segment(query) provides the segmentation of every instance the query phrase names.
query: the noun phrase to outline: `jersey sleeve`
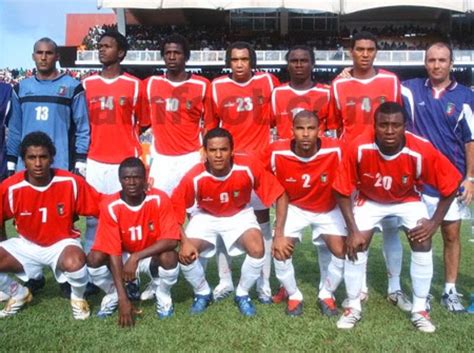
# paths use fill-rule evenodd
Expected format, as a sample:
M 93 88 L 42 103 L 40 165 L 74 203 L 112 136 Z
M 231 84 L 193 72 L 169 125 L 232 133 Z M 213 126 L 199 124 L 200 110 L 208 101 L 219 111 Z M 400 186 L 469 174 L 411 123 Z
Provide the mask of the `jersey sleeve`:
M 21 142 L 22 128 L 22 112 L 18 94 L 19 86 L 16 86 L 12 92 L 11 99 L 11 108 L 7 118 L 8 122 L 8 128 L 7 149 L 7 156 L 8 160 L 16 163 L 18 158 L 19 152 L 19 147 Z
M 180 234 L 181 236 L 179 225 L 170 199 L 167 195 L 163 193 L 160 197 L 159 217 L 160 227 L 160 238 L 167 239 L 180 240 Z
M 206 83 L 206 88 L 203 102 L 204 110 L 203 114 L 204 128 L 205 131 L 208 131 L 218 126 L 218 122 L 215 118 L 213 111 L 213 105 L 211 91 L 211 85 L 209 82 L 207 85 Z
M 76 201 L 76 213 L 83 216 L 90 216 L 99 217 L 99 205 L 101 197 L 100 193 L 98 192 L 81 177 L 75 175 L 75 179 L 78 186 L 78 193 Z
M 140 81 L 139 86 L 139 91 L 136 104 L 134 113 L 140 127 L 144 128 L 150 126 L 151 122 L 149 116 L 147 106 L 146 90 L 146 86 L 144 81 Z
M 108 207 L 108 202 L 102 202 L 100 206 L 100 216 L 98 221 L 98 225 L 96 233 L 96 237 L 93 245 L 92 250 L 100 251 L 107 254 L 115 256 L 122 256 L 122 244 L 119 225 L 115 219 L 112 216 Z
M 330 99 L 328 104 L 327 113 L 326 124 L 326 128 L 329 130 L 337 130 L 337 131 L 341 130 L 342 126 L 341 117 L 341 113 L 339 108 L 337 105 L 336 96 L 335 98 L 334 82 L 331 86 L 330 91 Z
M 342 150 L 343 155 L 341 163 L 340 163 L 332 186 L 335 191 L 342 195 L 350 197 L 357 184 L 358 177 L 357 176 L 357 158 L 356 154 L 357 148 L 351 146 Z
M 474 112 L 473 114 L 474 106 L 474 93 L 470 89 L 468 93 L 469 96 L 466 103 L 463 104 L 462 111 L 462 117 L 459 123 L 459 126 L 461 130 L 461 135 L 464 143 L 468 143 L 474 141 Z
M 285 190 L 278 180 L 274 175 L 264 168 L 263 164 L 258 160 L 253 161 L 252 170 L 255 178 L 254 183 L 254 189 L 256 193 L 259 197 L 262 202 L 265 206 L 270 207 L 276 200 L 279 197 L 283 194 Z
M 186 217 L 186 209 L 190 207 L 194 204 L 195 195 L 192 180 L 188 175 L 185 175 L 181 181 L 178 185 L 174 190 L 171 198 L 173 206 L 177 221 L 179 225 L 183 225 L 185 221 Z
M 81 83 L 75 89 L 71 108 L 72 114 L 72 118 L 74 122 L 75 126 L 75 136 L 76 138 L 75 143 L 75 147 L 76 157 L 85 159 L 89 148 L 90 140 L 90 129 L 89 120 L 86 101 L 85 93 Z

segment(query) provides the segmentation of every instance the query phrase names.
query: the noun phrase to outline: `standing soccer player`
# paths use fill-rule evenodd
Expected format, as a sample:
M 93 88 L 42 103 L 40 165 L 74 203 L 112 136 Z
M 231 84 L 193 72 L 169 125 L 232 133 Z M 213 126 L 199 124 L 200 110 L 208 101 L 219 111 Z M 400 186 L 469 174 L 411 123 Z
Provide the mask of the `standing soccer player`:
M 20 143 L 27 134 L 34 131 L 43 131 L 50 136 L 57 150 L 57 154 L 54 160 L 54 167 L 69 170 L 75 169 L 80 174 L 85 175 L 85 165 L 89 144 L 90 129 L 83 89 L 79 81 L 66 74 L 60 74 L 56 67 L 59 56 L 56 43 L 48 38 L 41 38 L 35 43 L 32 57 L 36 66 L 36 76 L 23 80 L 14 88 L 8 127 L 7 152 L 8 170 L 11 175 L 15 170 L 24 170 L 23 162 L 18 160 Z M 70 152 L 71 141 L 75 141 L 74 150 Z M 71 162 L 71 156 L 75 156 Z
M 205 136 L 203 143 L 206 161 L 195 166 L 185 175 L 173 194 L 172 199 L 176 209 L 179 224 L 183 224 L 185 219 L 185 210 L 196 203 L 197 207 L 190 220 L 183 235 L 179 254 L 184 276 L 192 286 L 194 291 L 194 299 L 190 313 L 197 314 L 205 310 L 212 301 L 211 290 L 205 278 L 204 269 L 199 257 L 208 258 L 214 255 L 218 237 L 223 242 L 229 255 L 234 256 L 246 253 L 247 255 L 242 265 L 240 281 L 236 289 L 235 302 L 243 316 L 253 316 L 256 312 L 248 292 L 260 276 L 264 263 L 264 247 L 262 233 L 251 205 L 251 194 L 254 190 L 266 206 L 276 203 L 276 223 L 275 232 L 276 236 L 283 236 L 283 229 L 286 217 L 288 202 L 287 196 L 279 182 L 272 174 L 265 170 L 262 164 L 247 155 L 234 154 L 233 138 L 227 130 L 220 128 L 211 129 Z
M 71 286 L 70 300 L 74 319 L 83 320 L 90 316 L 88 304 L 84 298 L 88 277 L 86 258 L 81 246 L 80 233 L 73 227 L 74 217 L 78 215 L 98 215 L 98 194 L 83 178 L 60 169 L 51 168 L 56 151 L 52 140 L 44 132 L 34 132 L 26 135 L 20 146 L 20 155 L 27 171 L 19 172 L 4 181 L 1 186 L 3 213 L 3 220 L 14 219 L 19 237 L 11 238 L 0 243 L 0 290 L 10 295 L 10 299 L 0 313 L 0 317 L 14 316 L 24 305 L 32 300 L 32 295 L 29 289 L 11 279 L 5 273 L 14 273 L 23 281 L 38 277 L 45 266 L 50 267 L 57 281 L 61 283 L 68 282 Z
M 373 129 L 374 113 L 378 106 L 386 101 L 401 103 L 401 89 L 399 81 L 395 74 L 381 69 L 374 68 L 373 64 L 377 54 L 377 38 L 369 32 L 359 32 L 352 37 L 350 51 L 353 61 L 353 68 L 349 71 L 350 75 L 338 77 L 331 83 L 331 93 L 327 128 L 337 134 L 344 143 L 349 143 L 360 134 Z M 388 277 L 387 300 L 405 311 L 411 311 L 411 304 L 401 288 L 400 278 L 403 250 L 398 233 L 398 227 L 394 219 L 387 218 L 383 222 L 383 251 L 387 268 Z M 362 300 L 368 300 L 368 290 L 366 276 L 364 276 L 364 284 L 362 292 Z
M 256 68 L 256 54 L 253 48 L 246 42 L 235 42 L 226 49 L 226 66 L 232 70 L 231 74 L 217 78 L 212 83 L 212 100 L 216 122 L 231 133 L 235 142 L 235 151 L 244 152 L 250 155 L 258 155 L 260 151 L 268 147 L 270 140 L 271 114 L 271 94 L 273 89 L 279 82 L 273 75 L 266 73 L 253 73 L 252 69 Z M 254 194 L 252 198 L 252 205 L 262 230 L 265 242 L 265 264 L 263 272 L 257 286 L 259 301 L 267 304 L 271 303 L 271 290 L 269 281 L 271 266 L 271 247 L 272 237 L 271 232 L 269 211 Z M 222 252 L 218 251 L 218 262 L 220 282 L 214 291 L 214 299 L 219 300 L 230 294 L 234 289 L 230 267 L 230 259 Z
M 175 218 L 174 211 L 168 196 L 162 191 L 154 189 L 147 190 L 146 171 L 143 162 L 133 156 L 124 160 L 120 165 L 118 173 L 122 188 L 120 192 L 104 197 L 101 203 L 101 209 L 96 239 L 87 260 L 93 282 L 107 293 L 102 300 L 100 311 L 96 314 L 101 318 L 109 316 L 119 307 L 119 326 L 129 326 L 134 324 L 134 309 L 128 298 L 125 290 L 124 281 L 133 281 L 139 272 L 147 273 L 155 281 L 156 310 L 159 318 L 165 318 L 174 314 L 170 291 L 172 286 L 177 282 L 179 272 L 176 249 L 180 235 L 180 228 Z M 123 256 L 127 255 L 126 260 L 123 264 Z
M 438 42 L 429 46 L 425 54 L 425 67 L 428 75 L 428 79 L 414 79 L 403 82 L 403 89 L 404 101 L 410 114 L 409 129 L 415 133 L 426 138 L 452 162 L 464 177 L 460 190 L 460 197 L 453 202 L 441 225 L 444 246 L 445 286 L 441 304 L 446 307 L 448 311 L 457 313 L 465 311 L 455 287 L 458 274 L 461 252 L 460 236 L 462 215 L 474 197 L 474 95 L 470 88 L 457 83 L 450 74 L 453 64 L 453 55 L 451 47 L 447 43 Z M 434 212 L 439 199 L 439 192 L 431 186 L 426 186 L 423 191 L 423 199 L 427 205 L 430 215 Z
M 296 283 L 295 272 L 292 261 L 293 250 L 296 244 L 302 240 L 303 232 L 307 225 L 311 227 L 313 244 L 319 244 L 320 240 L 324 241 L 334 255 L 330 259 L 326 276 L 320 288 L 318 299 L 322 313 L 327 316 L 337 316 L 337 309 L 333 293 L 338 286 L 342 278 L 345 254 L 345 239 L 346 233 L 344 220 L 333 195 L 331 186 L 342 155 L 340 144 L 339 140 L 322 137 L 318 137 L 319 127 L 318 118 L 314 112 L 303 110 L 296 114 L 293 119 L 293 139 L 280 140 L 272 143 L 264 159 L 266 163 L 286 190 L 289 198 L 289 208 L 283 236 L 275 236 L 273 240 L 273 253 L 276 276 L 282 285 L 279 291 L 272 299 L 276 303 L 287 300 L 287 306 L 286 313 L 291 316 L 301 315 L 303 306 L 303 296 Z M 292 250 L 287 253 L 286 249 Z
M 126 56 L 128 44 L 126 38 L 118 32 L 106 32 L 100 38 L 98 45 L 99 57 L 102 67 L 100 74 L 89 76 L 83 81 L 89 113 L 91 132 L 91 143 L 87 160 L 86 181 L 102 194 L 113 194 L 121 189 L 118 174 L 119 165 L 126 157 L 137 157 L 141 155 L 141 150 L 139 140 L 140 129 L 149 125 L 149 120 L 142 114 L 142 83 L 138 78 L 123 72 L 120 64 Z M 87 223 L 85 246 L 85 252 L 89 252 L 94 241 L 97 224 L 97 219 L 89 217 Z
M 375 112 L 374 131 L 362 135 L 350 145 L 340 166 L 333 185 L 338 203 L 341 209 L 348 228 L 348 234 L 346 243 L 347 255 L 350 260 L 345 263 L 345 279 L 349 302 L 344 313 L 337 323 L 337 328 L 350 329 L 361 319 L 360 295 L 367 258 L 367 249 L 376 228 L 380 228 L 384 217 L 396 217 L 398 225 L 406 231 L 409 243 L 412 250 L 410 271 L 413 291 L 413 301 L 411 320 L 415 327 L 422 332 L 434 332 L 435 328 L 425 307 L 433 273 L 433 262 L 431 246 L 431 238 L 442 221 L 457 191 L 462 176 L 451 163 L 427 141 L 410 133 L 405 133 L 406 115 L 399 103 L 385 102 Z M 419 187 L 428 184 L 435 186 L 441 194 L 439 204 L 430 219 L 427 209 L 420 196 Z M 350 199 L 355 189 L 359 192 L 355 202 Z

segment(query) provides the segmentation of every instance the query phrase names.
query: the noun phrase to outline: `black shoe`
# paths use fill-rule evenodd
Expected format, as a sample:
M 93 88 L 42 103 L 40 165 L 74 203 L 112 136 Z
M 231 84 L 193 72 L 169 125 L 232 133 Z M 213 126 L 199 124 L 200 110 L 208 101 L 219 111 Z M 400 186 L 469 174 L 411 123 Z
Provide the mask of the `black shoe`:
M 128 298 L 132 301 L 139 301 L 140 299 L 139 281 L 138 280 L 134 280 L 134 281 L 127 282 L 125 286 L 126 288 Z
M 100 288 L 93 284 L 94 283 L 88 282 L 87 285 L 86 290 L 84 294 L 84 297 L 87 298 L 93 295 L 98 295 L 96 294 L 100 293 Z
M 35 279 L 30 279 L 26 282 L 24 284 L 30 291 L 33 295 L 35 294 L 45 286 L 45 277 L 43 276 L 39 277 L 41 278 Z
M 63 282 L 65 283 L 59 283 L 59 287 L 61 296 L 62 297 L 66 299 L 70 299 L 71 297 L 71 287 L 69 283 L 67 282 Z

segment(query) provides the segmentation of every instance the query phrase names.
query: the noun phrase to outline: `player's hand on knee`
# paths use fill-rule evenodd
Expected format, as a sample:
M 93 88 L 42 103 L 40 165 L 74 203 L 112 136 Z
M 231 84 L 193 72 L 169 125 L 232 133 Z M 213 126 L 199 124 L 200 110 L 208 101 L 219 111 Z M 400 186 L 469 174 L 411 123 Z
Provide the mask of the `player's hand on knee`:
M 179 262 L 185 265 L 189 265 L 197 259 L 199 255 L 199 253 L 197 249 L 191 242 L 187 241 L 183 242 L 181 242 L 180 248 L 178 256 L 179 256 Z
M 409 230 L 407 234 L 410 241 L 413 242 L 421 243 L 432 238 L 432 237 L 436 231 L 437 227 L 433 221 L 425 218 L 422 218 L 417 222 L 417 226 L 414 228 Z
M 366 245 L 366 240 L 364 236 L 359 232 L 354 232 L 349 234 L 346 238 L 346 248 L 347 256 L 349 260 L 354 261 L 358 260 L 357 256 L 357 252 L 362 251 L 365 249 Z
M 123 280 L 128 281 L 133 281 L 136 277 L 136 273 L 138 265 L 139 260 L 132 254 L 127 260 L 124 265 L 123 268 Z
M 123 327 L 127 327 L 134 326 L 134 315 L 136 310 L 128 298 L 124 298 L 119 300 L 119 311 L 118 322 L 119 326 Z
M 294 250 L 294 245 L 292 241 L 288 238 L 283 236 L 275 236 L 273 240 L 272 247 L 272 254 L 277 260 L 282 261 L 283 261 L 291 257 Z
M 466 177 L 466 179 L 461 185 L 461 189 L 460 187 L 461 193 L 458 199 L 462 202 L 468 207 L 473 200 L 474 196 L 474 183 L 469 180 Z

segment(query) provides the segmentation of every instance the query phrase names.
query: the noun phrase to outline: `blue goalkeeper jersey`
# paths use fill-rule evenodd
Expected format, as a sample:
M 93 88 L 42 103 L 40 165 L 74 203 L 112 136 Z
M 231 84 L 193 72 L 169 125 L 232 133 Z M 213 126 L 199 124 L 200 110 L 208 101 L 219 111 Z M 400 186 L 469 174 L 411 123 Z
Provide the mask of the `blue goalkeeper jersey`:
M 69 170 L 73 168 L 72 161 L 78 158 L 85 159 L 88 151 L 90 139 L 90 130 L 84 91 L 80 82 L 65 73 L 52 80 L 40 80 L 34 77 L 23 80 L 13 89 L 11 111 L 8 125 L 7 156 L 8 160 L 17 162 L 17 171 L 25 168 L 19 156 L 19 147 L 24 136 L 33 131 L 41 131 L 47 133 L 53 141 L 57 151 L 54 160 L 53 167 Z
M 474 140 L 474 117 L 473 113 L 474 95 L 469 88 L 457 83 L 454 79 L 448 87 L 440 91 L 435 90 L 428 79 L 421 79 L 417 78 L 403 82 L 402 93 L 406 109 L 409 115 L 408 129 L 416 134 L 427 139 L 451 161 L 464 176 L 466 172 L 466 161 L 465 144 Z M 437 192 L 432 187 L 428 187 L 423 191 L 432 196 L 437 196 Z
M 6 174 L 6 157 L 5 134 L 6 118 L 10 105 L 10 100 L 11 96 L 12 88 L 9 84 L 1 83 L 0 81 L 0 181 Z

